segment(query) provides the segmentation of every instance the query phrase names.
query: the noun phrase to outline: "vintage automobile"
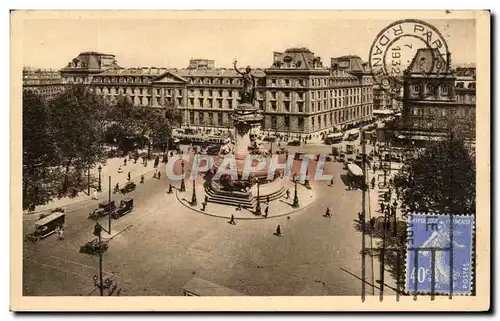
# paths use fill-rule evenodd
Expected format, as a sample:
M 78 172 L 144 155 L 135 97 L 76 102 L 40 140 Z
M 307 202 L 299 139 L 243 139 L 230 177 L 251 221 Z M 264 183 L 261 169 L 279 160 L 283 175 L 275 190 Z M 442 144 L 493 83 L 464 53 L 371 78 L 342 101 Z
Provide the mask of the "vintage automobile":
M 100 250 L 103 252 L 107 251 L 109 245 L 105 242 L 101 242 L 101 244 L 99 244 L 99 240 L 98 239 L 94 239 L 81 246 L 79 252 L 93 255 L 98 254 Z
M 344 153 L 340 153 L 338 157 L 338 161 L 342 163 L 344 163 L 346 159 L 346 155 Z
M 127 198 L 121 201 L 119 206 L 116 210 L 112 212 L 111 216 L 113 219 L 117 219 L 131 212 L 134 206 L 133 202 L 133 198 Z
M 56 232 L 56 229 L 63 226 L 65 222 L 65 212 L 54 212 L 49 215 L 44 217 L 36 222 L 35 223 L 35 231 L 25 236 L 25 240 L 30 242 L 36 243 L 40 240 Z
M 97 219 L 101 217 L 109 215 L 109 213 L 114 211 L 116 208 L 115 202 L 111 200 L 111 203 L 107 202 L 100 203 L 98 208 L 93 211 L 89 213 L 88 218 L 96 220 Z
M 134 190 L 135 190 L 136 186 L 137 185 L 133 182 L 128 182 L 130 183 L 127 183 L 124 187 L 120 189 L 120 192 L 123 194 L 125 194 Z

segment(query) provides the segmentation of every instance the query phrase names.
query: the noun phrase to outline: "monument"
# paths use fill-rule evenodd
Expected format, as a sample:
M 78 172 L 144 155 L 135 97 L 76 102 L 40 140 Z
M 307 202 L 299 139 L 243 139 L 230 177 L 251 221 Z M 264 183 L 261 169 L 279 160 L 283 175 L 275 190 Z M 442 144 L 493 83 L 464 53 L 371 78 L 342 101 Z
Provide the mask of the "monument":
M 271 161 L 271 156 L 261 140 L 261 124 L 263 117 L 254 103 L 255 99 L 256 79 L 251 73 L 251 67 L 246 67 L 245 72 L 238 71 L 235 60 L 234 68 L 242 77 L 243 86 L 240 92 L 241 101 L 231 116 L 234 127 L 234 143 L 229 140 L 221 149 L 213 164 L 213 176 L 218 172 L 226 157 L 235 158 L 237 178 L 224 174 L 217 179 L 208 179 L 205 185 L 205 191 L 209 201 L 234 206 L 240 205 L 245 208 L 253 210 L 255 214 L 260 214 L 260 202 L 268 199 L 273 200 L 281 198 L 286 190 L 280 177 L 283 170 L 277 170 L 273 178 L 268 179 L 268 171 Z M 250 154 L 253 158 L 252 167 L 256 166 L 259 162 L 266 161 L 263 169 L 251 172 L 247 178 L 243 172 L 246 159 Z M 286 158 L 282 154 L 278 159 L 278 163 L 286 163 Z

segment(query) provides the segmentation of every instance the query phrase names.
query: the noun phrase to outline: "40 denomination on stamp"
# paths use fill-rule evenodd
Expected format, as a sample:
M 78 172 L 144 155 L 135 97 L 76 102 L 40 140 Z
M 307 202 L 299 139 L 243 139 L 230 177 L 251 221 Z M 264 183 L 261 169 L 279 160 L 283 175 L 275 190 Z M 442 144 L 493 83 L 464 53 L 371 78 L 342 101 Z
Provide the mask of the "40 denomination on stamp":
M 464 215 L 419 214 L 408 215 L 407 261 L 406 268 L 406 289 L 411 294 L 428 294 L 471 295 L 473 277 L 473 248 L 474 216 Z

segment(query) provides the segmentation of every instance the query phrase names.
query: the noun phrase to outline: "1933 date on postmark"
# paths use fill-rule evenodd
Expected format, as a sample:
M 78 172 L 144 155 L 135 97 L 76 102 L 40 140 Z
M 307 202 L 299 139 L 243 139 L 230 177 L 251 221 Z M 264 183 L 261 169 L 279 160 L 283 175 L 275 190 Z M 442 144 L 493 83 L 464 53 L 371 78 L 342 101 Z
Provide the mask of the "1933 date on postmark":
M 469 215 L 418 214 L 409 214 L 408 221 L 406 280 L 406 288 L 409 294 L 437 294 L 458 295 L 471 295 L 473 280 L 473 252 L 474 217 Z

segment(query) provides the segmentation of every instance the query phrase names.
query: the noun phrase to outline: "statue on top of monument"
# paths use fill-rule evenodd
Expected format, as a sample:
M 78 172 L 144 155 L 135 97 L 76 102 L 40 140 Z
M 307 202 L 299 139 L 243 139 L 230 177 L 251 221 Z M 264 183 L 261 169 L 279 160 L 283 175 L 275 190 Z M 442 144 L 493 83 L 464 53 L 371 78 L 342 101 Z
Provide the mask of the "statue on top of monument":
M 241 97 L 241 103 L 248 103 L 253 105 L 255 98 L 255 94 L 256 82 L 255 77 L 251 74 L 251 70 L 250 66 L 247 66 L 244 73 L 240 72 L 237 67 L 236 64 L 237 64 L 237 60 L 235 59 L 234 63 L 234 68 L 236 72 L 242 76 L 243 85 L 243 89 L 240 95 Z

